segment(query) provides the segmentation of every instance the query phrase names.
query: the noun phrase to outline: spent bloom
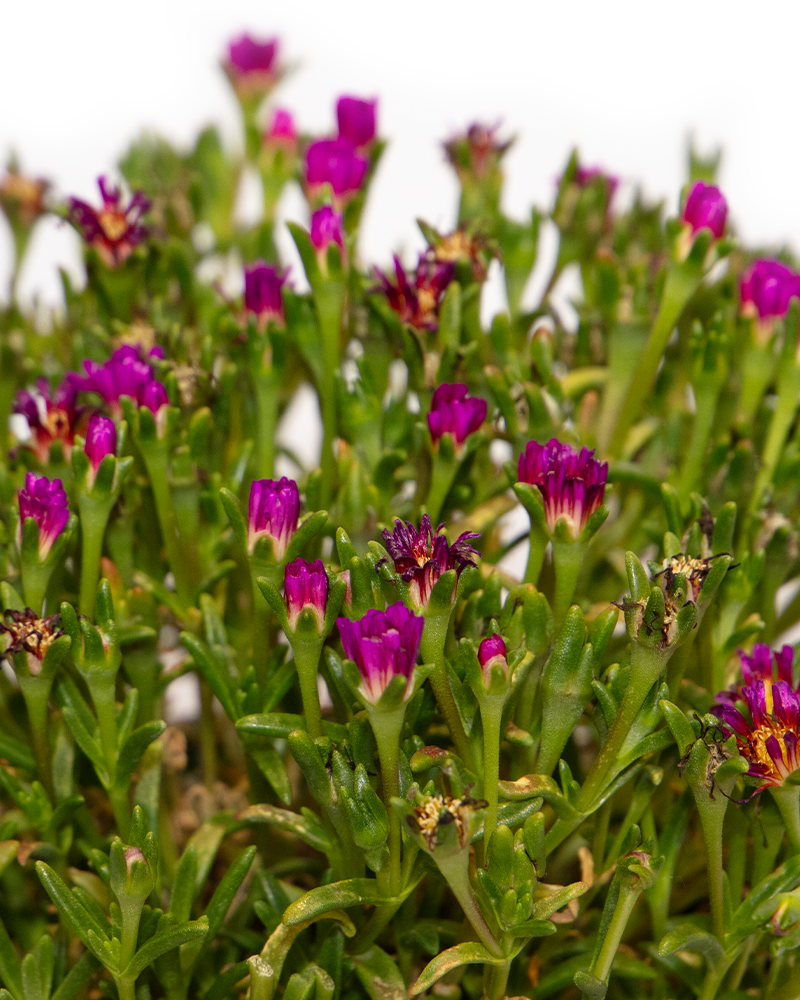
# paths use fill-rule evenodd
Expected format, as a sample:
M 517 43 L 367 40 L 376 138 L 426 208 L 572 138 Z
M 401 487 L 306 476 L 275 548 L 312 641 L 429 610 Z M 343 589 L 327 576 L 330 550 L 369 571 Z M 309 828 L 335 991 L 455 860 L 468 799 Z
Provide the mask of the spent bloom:
M 783 317 L 788 310 L 792 296 L 800 295 L 800 277 L 780 261 L 767 259 L 757 259 L 749 266 L 742 277 L 740 284 L 740 293 L 741 309 L 744 315 L 764 320 L 769 320 Z
M 20 530 L 24 525 L 26 518 L 32 517 L 39 527 L 39 557 L 45 560 L 55 541 L 65 528 L 69 519 L 68 501 L 61 479 L 55 479 L 51 482 L 46 476 L 38 477 L 32 473 L 26 473 L 24 486 L 18 493 L 18 498 L 20 517 Z
M 296 630 L 300 614 L 307 608 L 312 610 L 317 619 L 318 631 L 323 632 L 328 596 L 329 583 L 323 562 L 319 559 L 312 562 L 299 558 L 285 567 L 284 580 L 284 593 L 288 614 L 289 625 L 292 630 Z
M 66 458 L 69 459 L 77 425 L 82 412 L 76 405 L 79 383 L 74 373 L 69 372 L 52 396 L 47 379 L 41 378 L 37 381 L 35 393 L 25 390 L 18 392 L 12 411 L 26 417 L 31 436 L 22 446 L 33 451 L 39 461 L 43 464 L 48 461 L 50 446 L 56 441 L 61 441 Z
M 518 466 L 518 481 L 538 487 L 543 499 L 548 531 L 554 531 L 559 520 L 563 518 L 573 539 L 578 539 L 589 519 L 602 503 L 608 472 L 608 464 L 597 461 L 594 457 L 594 451 L 584 447 L 579 451 L 553 438 L 545 445 L 530 440 L 520 456 Z
M 709 185 L 702 181 L 697 181 L 693 186 L 687 198 L 681 217 L 681 221 L 689 226 L 693 235 L 703 228 L 710 229 L 714 237 L 718 239 L 722 237 L 725 227 L 728 209 L 727 202 L 718 187 Z
M 478 180 L 484 180 L 497 168 L 502 157 L 512 144 L 513 139 L 502 143 L 495 138 L 499 125 L 489 126 L 479 123 L 473 123 L 464 134 L 458 135 L 444 143 L 446 156 L 462 180 L 471 176 Z
M 40 216 L 46 213 L 45 196 L 50 184 L 45 180 L 31 178 L 20 173 L 14 163 L 8 166 L 7 173 L 0 180 L 0 205 L 13 228 L 18 227 L 23 230 L 29 230 Z
M 278 481 L 267 479 L 254 481 L 251 488 L 249 503 L 248 551 L 251 555 L 259 538 L 265 536 L 272 540 L 274 557 L 279 560 L 285 555 L 287 548 L 297 529 L 300 499 L 297 484 L 294 480 L 283 477 Z
M 21 612 L 8 609 L 4 612 L 5 621 L 0 620 L 0 635 L 5 635 L 4 655 L 11 655 L 22 652 L 27 654 L 27 666 L 31 675 L 38 676 L 41 672 L 43 660 L 52 642 L 63 634 L 60 615 L 54 615 L 41 619 L 30 607 Z
M 338 618 L 337 623 L 346 657 L 355 663 L 361 675 L 362 681 L 361 690 L 364 697 L 370 704 L 376 704 L 392 679 L 399 674 L 407 679 L 406 696 L 410 695 L 413 685 L 413 671 L 416 664 L 425 619 L 414 614 L 400 601 L 388 607 L 386 611 L 370 610 L 359 620 Z
M 478 658 L 484 677 L 484 681 L 487 685 L 491 677 L 491 671 L 493 666 L 497 665 L 501 666 L 506 674 L 508 674 L 507 652 L 504 640 L 496 634 L 486 638 L 481 642 L 478 653 Z
M 97 393 L 107 405 L 116 420 L 122 414 L 120 402 L 122 396 L 129 396 L 139 407 L 146 406 L 157 414 L 161 407 L 169 403 L 165 387 L 156 379 L 151 366 L 140 348 L 124 344 L 114 352 L 109 360 L 103 364 L 88 360 L 84 361 L 86 376 L 78 379 L 79 388 L 83 391 Z M 161 349 L 156 347 L 150 351 L 148 357 L 163 357 Z
M 259 329 L 263 331 L 271 320 L 281 327 L 286 323 L 282 296 L 282 289 L 287 277 L 287 271 L 281 272 L 278 267 L 266 264 L 263 260 L 258 260 L 252 264 L 244 267 L 245 281 L 244 302 L 246 311 L 256 316 Z
M 461 448 L 468 437 L 479 429 L 485 420 L 487 412 L 487 402 L 481 398 L 469 396 L 467 386 L 463 384 L 451 384 L 443 383 L 437 387 L 432 398 L 431 409 L 427 417 L 429 429 L 433 443 L 437 444 L 445 433 L 450 433 L 457 449 Z
M 458 576 L 469 566 L 476 566 L 475 557 L 479 557 L 479 553 L 469 542 L 481 536 L 478 532 L 463 532 L 452 545 L 448 543 L 442 523 L 434 532 L 429 515 L 423 514 L 418 532 L 411 523 L 396 519 L 393 531 L 386 529 L 381 533 L 386 549 L 394 563 L 395 569 L 403 581 L 409 584 L 413 603 L 422 610 L 427 606 L 432 589 L 442 574 L 452 569 L 456 570 Z
M 362 156 L 358 155 L 351 141 L 341 138 L 335 139 L 321 139 L 311 144 L 306 152 L 306 167 L 305 176 L 308 195 L 311 201 L 322 195 L 325 184 L 330 186 L 335 207 L 339 207 L 362 186 L 368 167 L 368 161 Z
M 87 430 L 84 450 L 91 463 L 92 468 L 95 474 L 104 458 L 108 455 L 116 455 L 117 440 L 116 425 L 110 418 L 95 414 L 90 418 Z
M 391 308 L 401 320 L 418 330 L 437 331 L 439 324 L 439 313 L 443 297 L 454 276 L 455 268 L 452 262 L 438 262 L 433 254 L 421 254 L 412 280 L 407 274 L 399 258 L 394 256 L 395 277 L 394 281 L 378 268 L 374 268 L 379 284 L 376 289 L 385 296 Z
M 86 244 L 96 250 L 106 266 L 113 268 L 121 266 L 147 235 L 148 230 L 140 221 L 150 207 L 150 202 L 141 191 L 135 192 L 127 206 L 123 201 L 121 188 L 108 185 L 106 177 L 100 177 L 98 181 L 103 203 L 99 210 L 79 199 L 73 197 L 69 198 L 68 219 L 81 233 Z
M 278 39 L 258 40 L 245 33 L 230 42 L 228 46 L 228 57 L 224 64 L 225 70 L 239 96 L 263 96 L 271 90 L 281 75 L 281 68 L 278 62 Z
M 720 720 L 723 728 L 735 734 L 739 752 L 750 764 L 747 774 L 761 781 L 757 792 L 768 786 L 781 786 L 787 777 L 800 766 L 800 756 L 798 752 L 798 726 L 800 722 L 800 696 L 784 679 L 773 682 L 769 679 L 761 679 L 742 688 L 740 695 L 746 715 L 733 704 L 728 693 L 724 693 L 723 701 L 713 706 L 711 710 Z
M 366 147 L 373 141 L 376 135 L 376 116 L 377 100 L 364 100 L 350 96 L 341 96 L 338 101 L 336 109 L 339 137 L 348 140 L 357 148 Z

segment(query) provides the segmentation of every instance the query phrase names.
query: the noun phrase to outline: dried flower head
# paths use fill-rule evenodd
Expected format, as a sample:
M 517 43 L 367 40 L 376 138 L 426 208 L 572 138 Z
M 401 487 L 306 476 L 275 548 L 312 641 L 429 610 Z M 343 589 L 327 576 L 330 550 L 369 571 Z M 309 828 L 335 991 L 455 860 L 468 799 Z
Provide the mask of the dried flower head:
M 6 636 L 5 655 L 11 655 L 21 652 L 27 653 L 28 666 L 31 674 L 38 675 L 41 670 L 41 663 L 52 643 L 63 634 L 60 615 L 54 615 L 40 619 L 32 609 L 27 608 L 22 612 L 7 609 L 4 614 L 6 621 L 0 621 L 0 633 Z
M 458 837 L 459 847 L 464 848 L 469 845 L 472 834 L 472 818 L 476 808 L 484 808 L 486 803 L 481 800 L 474 800 L 466 796 L 456 798 L 446 795 L 418 796 L 414 810 L 406 817 L 410 828 L 422 836 L 429 851 L 433 851 L 437 846 L 440 828 L 454 824 Z

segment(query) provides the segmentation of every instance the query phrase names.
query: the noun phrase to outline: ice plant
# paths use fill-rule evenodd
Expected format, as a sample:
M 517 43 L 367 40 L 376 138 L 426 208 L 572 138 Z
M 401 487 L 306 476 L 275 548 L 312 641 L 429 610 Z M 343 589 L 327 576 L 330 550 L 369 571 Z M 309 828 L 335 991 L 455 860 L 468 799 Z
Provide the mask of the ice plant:
M 342 214 L 334 210 L 331 206 L 325 205 L 314 211 L 311 218 L 310 233 L 310 239 L 320 261 L 324 260 L 329 247 L 333 244 L 339 247 L 340 251 L 344 252 L 344 231 Z
M 148 230 L 141 220 L 150 207 L 150 202 L 141 191 L 135 192 L 129 203 L 125 204 L 121 189 L 110 185 L 105 177 L 101 176 L 98 181 L 103 203 L 99 210 L 79 199 L 71 197 L 68 203 L 68 219 L 81 233 L 86 244 L 94 248 L 106 266 L 112 268 L 120 267 L 130 256 L 133 251 L 147 236 Z
M 344 618 L 336 619 L 346 657 L 355 663 L 361 676 L 361 694 L 367 703 L 375 706 L 391 681 L 398 675 L 406 679 L 406 696 L 410 695 L 413 685 L 413 672 L 417 661 L 424 623 L 424 618 L 414 614 L 400 601 L 388 607 L 386 611 L 370 610 L 359 620 Z
M 692 235 L 704 228 L 708 228 L 714 237 L 718 239 L 723 235 L 727 218 L 728 208 L 727 202 L 719 188 L 701 181 L 697 181 L 690 191 L 681 215 L 681 221 L 689 227 Z
M 340 209 L 347 200 L 359 190 L 365 178 L 369 162 L 357 153 L 351 141 L 342 138 L 317 140 L 309 146 L 306 152 L 305 179 L 308 196 L 311 201 L 315 201 L 324 193 L 325 187 L 329 185 L 332 193 L 334 206 Z
M 128 396 L 139 406 L 146 406 L 155 413 L 169 402 L 165 388 L 155 377 L 152 367 L 144 357 L 141 349 L 128 345 L 123 345 L 114 352 L 105 365 L 89 360 L 84 361 L 85 377 L 75 377 L 80 391 L 97 393 L 105 402 L 115 419 L 119 419 L 122 412 L 120 401 L 123 396 Z M 150 357 L 163 356 L 159 347 L 150 351 Z
M 282 327 L 285 322 L 285 316 L 282 295 L 282 289 L 288 275 L 275 266 L 266 264 L 262 259 L 244 267 L 245 285 L 244 298 L 245 310 L 255 316 L 260 330 L 264 331 L 271 321 Z
M 252 555 L 259 538 L 266 537 L 272 541 L 274 558 L 278 561 L 282 559 L 298 527 L 299 495 L 297 484 L 294 480 L 283 477 L 278 481 L 267 479 L 254 481 L 251 487 L 249 502 L 248 553 Z
M 479 180 L 485 180 L 497 167 L 500 160 L 512 144 L 513 140 L 500 142 L 495 138 L 500 123 L 490 126 L 480 123 L 472 123 L 464 134 L 458 135 L 443 144 L 448 159 L 460 177 L 470 175 Z
M 484 639 L 479 646 L 478 655 L 479 662 L 484 675 L 484 680 L 487 685 L 491 674 L 492 666 L 498 665 L 508 674 L 507 652 L 505 643 L 500 635 L 495 634 Z
M 431 408 L 427 418 L 428 426 L 434 445 L 438 443 L 446 433 L 451 435 L 454 446 L 459 449 L 463 446 L 469 436 L 476 432 L 486 419 L 487 405 L 486 401 L 478 397 L 470 397 L 468 388 L 464 383 L 451 384 L 443 383 L 437 387 L 432 397 Z
M 293 152 L 297 144 L 298 134 L 292 113 L 286 109 L 276 108 L 273 113 L 268 127 L 263 136 L 264 143 L 274 146 L 279 146 Z
M 329 583 L 323 562 L 319 559 L 312 562 L 299 558 L 285 567 L 284 578 L 284 590 L 289 626 L 292 630 L 296 629 L 301 613 L 309 608 L 316 617 L 318 630 L 323 631 L 328 598 Z
M 563 444 L 556 439 L 550 439 L 546 445 L 530 440 L 520 456 L 518 464 L 518 481 L 536 486 L 543 498 L 547 529 L 553 533 L 559 521 L 563 519 L 572 538 L 577 540 L 593 514 L 602 503 L 608 474 L 608 464 L 594 459 L 594 451 L 584 447 L 578 452 L 568 444 Z
M 741 310 L 744 315 L 766 321 L 782 318 L 788 310 L 792 297 L 800 295 L 800 277 L 779 260 L 757 259 L 750 265 L 741 278 L 740 287 Z
M 104 458 L 108 455 L 115 455 L 117 444 L 116 424 L 109 418 L 95 414 L 89 419 L 85 442 L 85 450 L 95 474 Z
M 59 614 L 41 618 L 29 607 L 20 612 L 8 609 L 4 612 L 5 620 L 0 620 L 0 633 L 5 636 L 4 655 L 11 656 L 18 653 L 25 653 L 28 672 L 33 676 L 40 675 L 42 668 L 42 662 L 48 650 L 54 641 L 64 634 L 60 627 L 61 621 Z
M 367 147 L 374 139 L 376 135 L 376 116 L 377 100 L 365 100 L 349 96 L 341 96 L 338 101 L 336 108 L 339 138 L 348 140 L 357 148 Z
M 469 542 L 481 536 L 479 532 L 463 532 L 451 546 L 448 542 L 441 523 L 434 532 L 429 514 L 423 514 L 418 531 L 410 522 L 397 519 L 393 530 L 385 529 L 382 536 L 386 549 L 394 563 L 395 570 L 409 587 L 410 602 L 418 609 L 423 609 L 427 606 L 431 592 L 436 583 L 445 572 L 454 569 L 458 578 L 467 566 L 476 566 L 475 560 L 480 554 Z
M 454 265 L 450 262 L 438 262 L 433 255 L 420 255 L 420 259 L 412 280 L 407 274 L 399 258 L 394 255 L 394 281 L 376 266 L 375 274 L 380 283 L 376 289 L 386 297 L 391 308 L 403 322 L 418 330 L 437 331 L 439 323 L 439 311 L 444 294 L 454 275 Z
M 39 528 L 39 557 L 43 560 L 47 557 L 55 541 L 65 528 L 69 519 L 69 511 L 67 497 L 61 479 L 55 479 L 51 482 L 46 476 L 38 477 L 32 473 L 26 473 L 24 486 L 18 493 L 18 499 L 21 531 L 27 518 L 33 518 Z
M 224 69 L 240 97 L 263 96 L 271 90 L 281 75 L 281 69 L 278 62 L 279 39 L 260 40 L 245 33 L 229 42 L 227 59 L 224 63 Z
M 29 231 L 39 217 L 46 212 L 45 196 L 50 185 L 48 181 L 41 179 L 36 179 L 23 175 L 12 162 L 0 182 L 0 206 L 6 215 L 13 230 Z
M 47 464 L 51 445 L 58 440 L 62 443 L 65 459 L 69 457 L 76 430 L 82 411 L 76 404 L 79 382 L 73 373 L 68 373 L 52 395 L 47 380 L 43 378 L 37 380 L 35 392 L 24 390 L 18 392 L 12 411 L 26 418 L 32 436 L 20 446 L 32 450 L 40 463 Z

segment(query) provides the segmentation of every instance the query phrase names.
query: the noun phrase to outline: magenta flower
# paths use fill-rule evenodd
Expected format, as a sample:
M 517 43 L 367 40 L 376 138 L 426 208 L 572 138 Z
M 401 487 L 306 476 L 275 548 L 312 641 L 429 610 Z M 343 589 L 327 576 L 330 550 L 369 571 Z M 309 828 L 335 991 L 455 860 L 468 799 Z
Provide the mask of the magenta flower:
M 337 245 L 343 253 L 345 248 L 343 218 L 342 214 L 335 211 L 331 206 L 325 205 L 316 210 L 311 216 L 310 239 L 312 244 L 317 252 L 318 259 L 325 260 L 328 248 L 333 244 Z
M 263 137 L 265 144 L 277 145 L 294 150 L 296 146 L 298 136 L 292 113 L 284 109 L 275 109 L 270 124 Z
M 407 678 L 406 698 L 410 696 L 413 686 L 413 671 L 416 664 L 425 620 L 408 610 L 401 601 L 389 606 L 386 611 L 370 610 L 359 620 L 355 621 L 345 618 L 338 618 L 337 623 L 346 657 L 355 663 L 361 675 L 362 681 L 361 690 L 364 697 L 370 704 L 375 705 L 393 678 L 398 675 Z
M 500 665 L 508 675 L 507 650 L 502 637 L 496 634 L 486 638 L 481 642 L 478 653 L 478 659 L 484 675 L 484 682 L 488 685 L 491 675 L 492 666 Z
M 401 321 L 419 330 L 437 331 L 439 323 L 439 313 L 443 297 L 455 273 L 455 265 L 450 261 L 437 261 L 434 254 L 421 254 L 412 283 L 398 257 L 394 255 L 395 281 L 391 280 L 386 274 L 376 267 L 375 274 L 381 284 L 375 289 L 385 295 L 391 308 L 399 317 Z
M 470 544 L 471 539 L 480 538 L 480 533 L 470 532 L 462 533 L 451 547 L 443 533 L 444 524 L 439 525 L 434 534 L 429 514 L 423 514 L 418 532 L 411 523 L 396 519 L 393 532 L 385 528 L 382 537 L 387 551 L 394 562 L 395 570 L 410 587 L 412 601 L 421 610 L 427 606 L 432 589 L 443 573 L 455 568 L 458 577 L 469 566 L 476 566 L 475 559 L 481 554 Z
M 36 384 L 36 392 L 18 391 L 12 412 L 25 416 L 31 433 L 31 438 L 21 446 L 32 450 L 41 464 L 46 464 L 49 458 L 50 447 L 56 441 L 61 441 L 65 456 L 69 460 L 77 425 L 83 412 L 75 405 L 79 388 L 79 377 L 70 371 L 51 397 L 49 385 L 46 379 L 40 378 Z
M 230 42 L 228 48 L 228 58 L 224 65 L 227 74 L 239 96 L 263 96 L 271 90 L 281 75 L 281 69 L 278 63 L 278 39 L 260 41 L 247 34 L 243 34 Z
M 270 538 L 273 544 L 273 552 L 276 560 L 282 559 L 298 527 L 299 495 L 297 483 L 283 476 L 279 481 L 268 479 L 254 481 L 251 487 L 249 506 L 248 551 L 252 556 L 257 540 L 263 536 Z
M 288 271 L 281 272 L 279 268 L 267 264 L 262 260 L 258 260 L 252 264 L 245 266 L 245 290 L 244 295 L 245 309 L 256 316 L 259 329 L 264 331 L 271 320 L 280 326 L 285 325 L 285 316 L 282 295 L 282 288 L 286 280 Z
M 754 794 L 769 786 L 781 786 L 787 777 L 800 766 L 800 756 L 798 752 L 798 725 L 800 721 L 800 697 L 784 679 L 773 682 L 768 679 L 757 681 L 741 689 L 741 702 L 746 715 L 734 705 L 729 697 L 725 697 L 722 704 L 715 704 L 710 711 L 719 718 L 724 729 L 735 734 L 739 752 L 751 764 L 747 774 L 760 780 L 761 784 Z
M 68 220 L 80 231 L 86 244 L 95 248 L 106 266 L 113 268 L 120 267 L 147 235 L 148 229 L 140 221 L 150 207 L 150 202 L 141 191 L 136 191 L 127 206 L 123 204 L 121 188 L 109 186 L 105 177 L 99 177 L 98 182 L 104 205 L 98 210 L 81 200 L 73 197 L 69 198 Z
M 702 181 L 697 181 L 693 186 L 689 194 L 680 220 L 690 226 L 693 235 L 703 228 L 710 229 L 714 237 L 718 239 L 722 237 L 725 227 L 728 209 L 727 202 L 718 187 L 706 184 Z
M 349 96 L 343 96 L 338 100 L 336 109 L 339 134 L 339 138 L 348 140 L 357 148 L 368 146 L 374 139 L 376 135 L 376 114 L 377 100 L 363 100 Z
M 792 671 L 794 652 L 793 646 L 785 645 L 779 650 L 772 650 L 766 643 L 755 643 L 751 654 L 747 654 L 744 650 L 738 650 L 742 671 L 743 684 L 733 685 L 730 689 L 718 693 L 717 699 L 735 707 L 736 702 L 742 698 L 742 689 L 763 681 L 770 682 L 781 681 L 794 690 Z
M 141 348 L 124 345 L 115 351 L 107 362 L 102 365 L 90 360 L 83 361 L 87 376 L 78 379 L 79 388 L 83 391 L 97 393 L 109 407 L 115 419 L 119 419 L 122 413 L 120 402 L 121 396 L 129 396 L 138 407 L 145 406 L 157 413 L 161 407 L 169 402 L 164 386 L 155 378 L 151 365 L 145 360 Z M 154 348 L 150 353 L 149 357 L 160 357 L 164 355 L 160 348 Z
M 68 501 L 61 479 L 49 480 L 46 476 L 39 477 L 27 472 L 24 486 L 18 493 L 18 499 L 20 515 L 20 529 L 24 526 L 26 518 L 31 517 L 35 520 L 39 528 L 39 559 L 46 559 L 56 539 L 64 529 L 69 519 Z
M 573 539 L 578 539 L 589 519 L 602 503 L 608 474 L 608 464 L 599 462 L 593 457 L 595 452 L 584 447 L 579 453 L 569 445 L 552 438 L 545 446 L 531 440 L 520 457 L 518 467 L 518 481 L 537 486 L 543 498 L 548 531 L 554 531 L 559 520 L 563 518 Z
M 776 260 L 760 259 L 753 262 L 743 274 L 740 285 L 740 299 L 743 314 L 765 320 L 784 317 L 787 312 L 792 297 L 800 295 L 800 277 L 784 264 Z
M 329 583 L 323 562 L 319 560 L 312 562 L 299 558 L 285 567 L 284 580 L 284 592 L 290 629 L 295 630 L 302 611 L 309 607 L 316 616 L 319 633 L 323 632 L 328 597 Z
M 113 420 L 106 417 L 95 414 L 89 420 L 85 443 L 85 452 L 90 460 L 93 469 L 96 474 L 103 459 L 108 455 L 116 455 L 117 439 L 116 426 Z
M 357 154 L 352 143 L 348 139 L 338 138 L 318 140 L 310 145 L 306 153 L 306 182 L 309 198 L 314 199 L 321 193 L 324 185 L 329 184 L 333 194 L 334 204 L 339 207 L 360 188 L 364 180 L 369 162 L 363 157 Z
M 479 397 L 469 397 L 467 385 L 461 384 L 445 384 L 437 387 L 433 395 L 430 412 L 427 417 L 429 429 L 433 443 L 437 444 L 445 433 L 451 433 L 455 448 L 460 449 L 468 437 L 479 429 L 487 417 L 487 402 Z

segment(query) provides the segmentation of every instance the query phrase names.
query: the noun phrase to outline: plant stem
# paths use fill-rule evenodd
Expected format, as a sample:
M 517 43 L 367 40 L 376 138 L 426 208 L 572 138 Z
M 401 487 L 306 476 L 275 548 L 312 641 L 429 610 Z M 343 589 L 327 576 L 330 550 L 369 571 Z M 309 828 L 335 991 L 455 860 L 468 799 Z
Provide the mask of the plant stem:
M 400 797 L 399 759 L 400 741 L 406 706 L 403 702 L 400 707 L 392 711 L 367 710 L 375 737 L 380 761 L 383 798 L 388 812 L 389 828 L 388 834 L 389 864 L 389 892 L 391 896 L 396 896 L 402 891 L 401 864 L 402 840 L 399 813 L 391 806 L 391 799 Z
M 440 710 L 444 718 L 457 752 L 466 766 L 474 771 L 475 765 L 473 751 L 462 722 L 460 714 L 450 687 L 443 655 L 435 661 L 434 668 L 430 676 L 430 682 Z
M 527 565 L 523 582 L 536 585 L 541 571 L 545 553 L 549 540 L 542 530 L 536 525 L 532 524 L 529 536 L 530 544 Z
M 130 808 L 127 796 L 127 790 L 116 788 L 116 767 L 119 750 L 116 717 L 115 694 L 115 673 L 99 677 L 95 677 L 88 682 L 96 713 L 109 781 L 108 793 L 121 838 L 126 841 L 130 828 Z
M 553 556 L 556 578 L 553 612 L 556 631 L 560 628 L 572 601 L 585 554 L 586 544 L 581 542 L 568 542 L 553 540 Z
M 49 725 L 48 703 L 53 680 L 39 677 L 20 678 L 19 682 L 27 709 L 32 741 L 38 776 L 47 792 L 52 796 L 53 791 L 52 760 L 48 733 Z
M 769 429 L 766 443 L 762 456 L 762 461 L 748 508 L 748 523 L 757 514 L 765 491 L 771 483 L 797 409 L 800 392 L 800 365 L 793 358 L 790 363 L 784 365 L 780 372 L 778 390 L 778 404 L 773 414 Z
M 501 735 L 502 713 L 506 698 L 506 694 L 482 697 L 479 702 L 483 727 L 483 796 L 488 804 L 484 816 L 484 854 L 488 849 L 490 839 L 497 825 L 499 794 L 500 745 Z
M 323 427 L 323 439 L 321 459 L 322 482 L 321 487 L 321 506 L 326 509 L 330 506 L 333 494 L 334 459 L 333 444 L 337 429 L 336 378 L 340 364 L 340 349 L 341 327 L 344 298 L 344 287 L 340 282 L 322 281 L 315 284 L 313 291 L 320 327 L 323 352 L 323 373 L 321 399 L 321 407 Z
M 425 506 L 432 523 L 436 527 L 446 498 L 451 488 L 460 464 L 460 460 L 450 453 L 444 454 L 441 444 L 434 453 L 430 487 L 425 502 Z
M 175 578 L 177 593 L 182 603 L 188 607 L 193 604 L 191 576 L 187 576 L 188 564 L 183 556 L 168 480 L 167 455 L 164 447 L 142 448 L 141 451 L 147 470 L 169 566 Z
M 318 671 L 322 640 L 317 643 L 307 643 L 297 642 L 293 644 L 294 656 L 300 687 L 307 732 L 313 740 L 322 737 L 322 722 L 318 683 Z
M 105 530 L 111 510 L 111 505 L 94 502 L 88 497 L 80 493 L 78 502 L 81 521 L 81 534 L 82 538 L 80 590 L 79 605 L 81 613 L 93 621 L 97 586 L 100 573 L 100 561 Z
M 602 981 L 607 982 L 614 959 L 631 913 L 640 893 L 635 889 L 621 887 L 619 896 L 614 914 L 608 927 L 599 953 L 590 971 Z
M 707 445 L 716 412 L 718 399 L 723 383 L 717 376 L 699 378 L 695 387 L 695 416 L 690 443 L 682 469 L 679 492 L 682 500 L 688 499 L 691 492 L 700 482 L 700 474 Z
M 262 363 L 262 367 L 254 376 L 255 397 L 258 414 L 257 448 L 256 465 L 257 479 L 272 478 L 274 474 L 275 444 L 275 434 L 278 420 L 279 380 L 272 365 L 267 366 Z
M 434 855 L 434 859 L 467 918 L 481 940 L 491 952 L 500 955 L 500 948 L 485 920 L 476 900 L 468 875 L 469 854 L 467 850 L 462 850 L 448 857 L 441 858 Z
M 800 787 L 786 784 L 779 787 L 775 787 L 770 789 L 773 798 L 777 805 L 784 823 L 792 854 L 796 855 L 800 854 Z
M 511 961 L 496 965 L 488 965 L 484 967 L 484 992 L 488 1000 L 502 1000 L 506 995 L 507 984 L 511 966 Z

